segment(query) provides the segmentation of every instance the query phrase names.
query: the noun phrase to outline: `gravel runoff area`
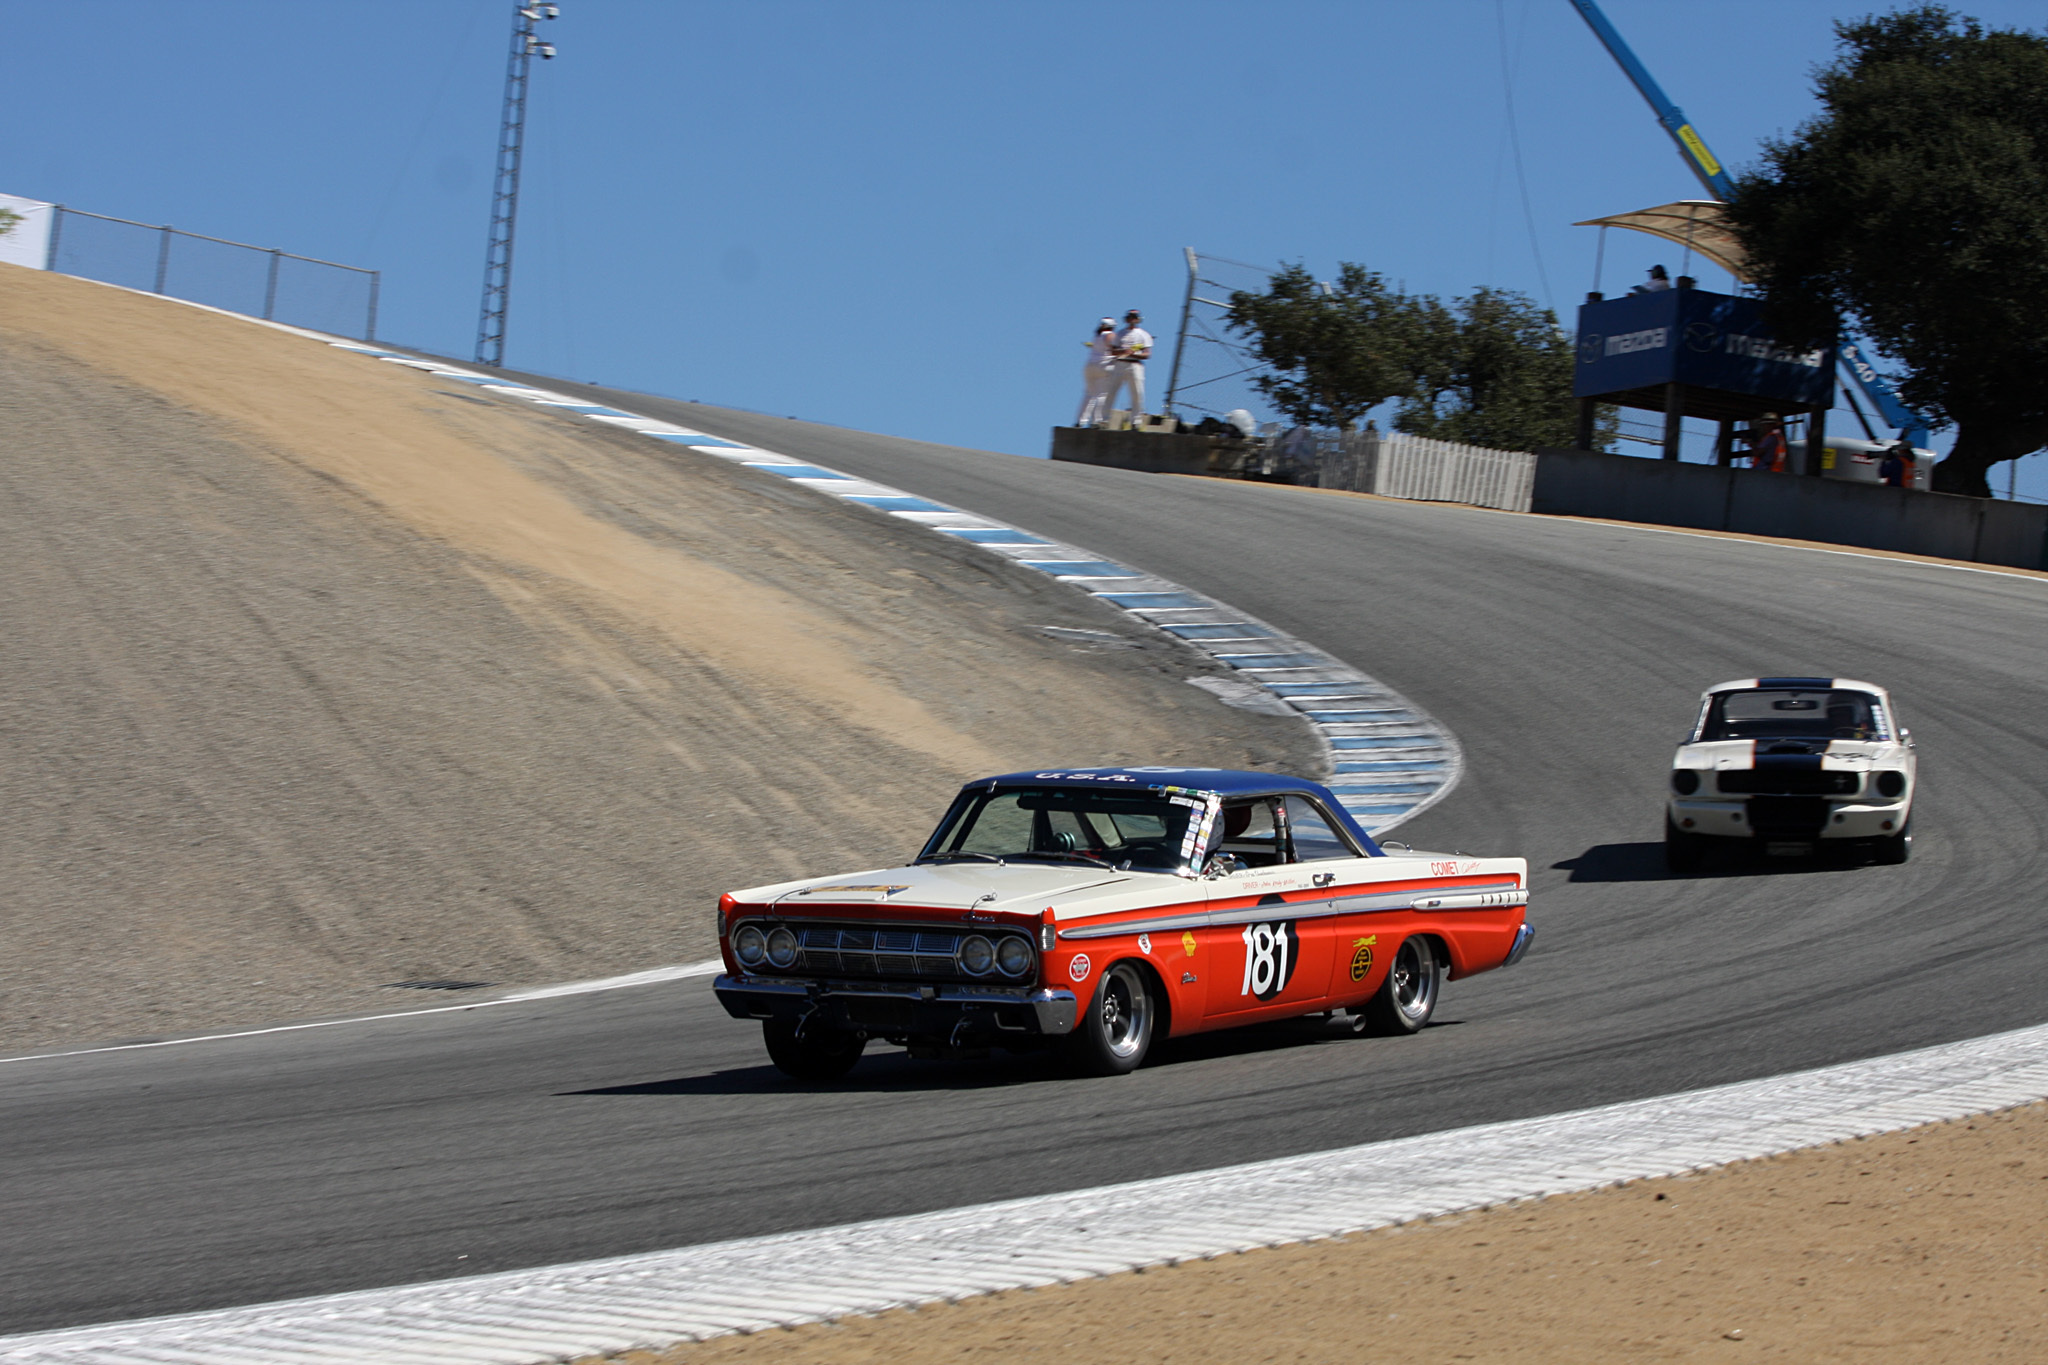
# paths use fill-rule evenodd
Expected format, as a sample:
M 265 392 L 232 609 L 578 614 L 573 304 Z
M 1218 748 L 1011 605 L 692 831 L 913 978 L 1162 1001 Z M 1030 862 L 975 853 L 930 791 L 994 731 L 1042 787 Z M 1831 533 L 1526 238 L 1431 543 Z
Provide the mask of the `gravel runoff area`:
M 978 774 L 1049 764 L 1158 762 L 1318 771 L 1321 747 L 1299 720 L 1230 707 L 1186 680 L 1229 670 L 1098 602 L 968 545 L 739 467 L 230 317 L 59 275 L 0 266 L 0 633 L 8 642 L 0 699 L 0 1048 L 16 1050 L 469 1000 L 503 988 L 635 971 L 710 956 L 715 895 L 737 885 L 886 864 L 911 853 L 958 784 Z
M 2048 1359 L 2048 1103 L 1585 1194 L 1565 1195 L 1353 1236 L 904 1311 L 605 1358 L 615 1365 L 845 1365 L 1103 1359 L 1218 1365 L 1254 1362 L 1407 1361 L 1558 1365 L 1629 1361 L 2032 1362 Z

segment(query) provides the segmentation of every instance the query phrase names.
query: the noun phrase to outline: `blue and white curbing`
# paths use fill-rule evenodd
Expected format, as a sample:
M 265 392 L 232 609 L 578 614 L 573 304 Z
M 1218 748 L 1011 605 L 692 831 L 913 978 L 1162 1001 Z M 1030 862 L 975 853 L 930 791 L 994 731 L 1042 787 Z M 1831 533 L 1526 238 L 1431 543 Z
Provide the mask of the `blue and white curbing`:
M 835 1227 L 388 1289 L 0 1338 L 0 1365 L 316 1365 L 528 1365 L 838 1318 L 1313 1240 L 1523 1200 L 1675 1174 L 2017 1106 L 2048 1097 L 2048 1025 L 1874 1060 L 1552 1116 L 1504 1122 L 1178 1176 Z
M 1463 771 L 1462 753 L 1452 733 L 1415 704 L 1357 669 L 1222 602 L 1068 544 L 882 484 L 750 445 L 484 373 L 358 343 L 328 340 L 329 345 L 575 415 L 723 459 L 967 542 L 1093 595 L 1226 664 L 1246 681 L 1241 689 L 1220 680 L 1195 680 L 1228 703 L 1297 716 L 1309 723 L 1326 748 L 1334 795 L 1361 825 L 1375 833 L 1392 829 L 1449 794 Z

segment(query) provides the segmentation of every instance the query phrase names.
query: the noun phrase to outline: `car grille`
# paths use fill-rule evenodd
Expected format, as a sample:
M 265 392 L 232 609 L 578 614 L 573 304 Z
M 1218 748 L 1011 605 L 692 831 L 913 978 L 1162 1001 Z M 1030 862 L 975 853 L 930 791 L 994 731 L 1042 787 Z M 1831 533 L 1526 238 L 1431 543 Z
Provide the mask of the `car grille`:
M 955 953 L 962 935 L 957 932 L 907 928 L 852 928 L 810 925 L 797 931 L 801 950 L 796 969 L 805 972 L 868 976 L 966 979 L 955 963 Z
M 1807 797 L 1765 795 L 1752 797 L 1746 802 L 1747 820 L 1752 834 L 1764 837 L 1812 838 L 1817 836 L 1827 821 L 1830 807 L 1825 800 Z
M 1718 790 L 1725 794 L 1815 795 L 1851 795 L 1859 789 L 1861 775 L 1855 772 L 1786 768 L 1759 768 L 1750 770 L 1723 771 L 1717 775 Z

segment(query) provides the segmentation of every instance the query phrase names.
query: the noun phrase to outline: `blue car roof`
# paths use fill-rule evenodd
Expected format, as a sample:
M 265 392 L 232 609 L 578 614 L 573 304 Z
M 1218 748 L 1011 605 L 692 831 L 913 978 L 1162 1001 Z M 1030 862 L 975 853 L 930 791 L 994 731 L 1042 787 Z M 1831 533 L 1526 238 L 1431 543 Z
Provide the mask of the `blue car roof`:
M 1310 795 L 1373 856 L 1383 856 L 1383 851 L 1327 788 L 1315 782 L 1293 776 L 1255 771 L 1196 767 L 1144 766 L 1138 767 L 1062 768 L 1017 772 L 977 779 L 962 786 L 963 793 L 995 786 L 1034 785 L 1125 790 L 1168 787 L 1215 793 L 1223 797 L 1298 794 Z

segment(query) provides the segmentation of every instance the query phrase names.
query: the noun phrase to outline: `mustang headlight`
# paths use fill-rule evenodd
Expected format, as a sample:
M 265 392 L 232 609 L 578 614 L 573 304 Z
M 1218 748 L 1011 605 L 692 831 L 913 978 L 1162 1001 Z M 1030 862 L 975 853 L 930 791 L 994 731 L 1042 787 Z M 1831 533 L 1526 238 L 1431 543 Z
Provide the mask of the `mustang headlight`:
M 733 947 L 736 958 L 745 966 L 758 968 L 767 958 L 766 937 L 760 928 L 752 924 L 745 924 L 737 930 L 733 938 Z
M 1004 936 L 996 946 L 996 966 L 1003 975 L 1014 979 L 1026 976 L 1032 967 L 1032 953 L 1028 942 L 1022 938 L 1014 936 Z
M 1701 784 L 1699 771 L 1692 769 L 1677 769 L 1671 773 L 1671 786 L 1675 793 L 1682 796 L 1688 796 L 1697 792 Z
M 766 942 L 766 955 L 769 962 L 777 968 L 788 968 L 794 964 L 798 955 L 798 943 L 795 935 L 785 927 L 777 927 L 768 934 Z
M 995 950 L 990 940 L 978 933 L 966 937 L 962 940 L 957 951 L 957 960 L 963 971 L 971 976 L 986 976 L 995 966 Z
M 1876 775 L 1875 786 L 1878 793 L 1887 798 L 1896 798 L 1904 793 L 1906 785 L 1905 773 L 1895 770 L 1885 770 Z

